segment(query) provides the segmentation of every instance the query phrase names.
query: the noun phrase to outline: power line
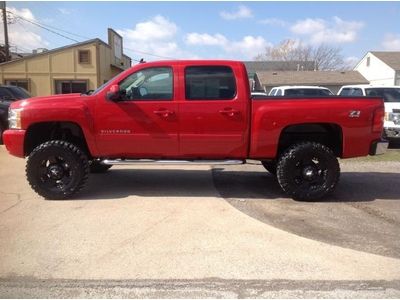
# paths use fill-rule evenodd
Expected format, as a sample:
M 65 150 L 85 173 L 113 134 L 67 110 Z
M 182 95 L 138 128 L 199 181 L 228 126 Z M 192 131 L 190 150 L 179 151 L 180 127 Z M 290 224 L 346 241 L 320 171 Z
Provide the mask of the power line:
M 91 38 L 84 36 L 71 32 L 65 30 L 49 25 L 41 23 L 37 21 L 34 22 L 35 23 L 44 27 L 60 31 L 65 33 L 71 35 L 84 39 L 88 40 L 91 39 Z M 24 20 L 28 22 L 33 22 L 33 21 L 27 19 L 10 11 L 7 12 L 9 12 L 16 16 L 16 17 Z
M 132 49 L 124 47 L 123 49 L 126 50 L 134 52 L 143 54 L 152 56 L 166 59 L 170 59 L 174 60 L 177 58 L 175 58 L 164 56 L 159 55 L 146 52 Z
M 13 47 L 15 47 L 17 50 L 18 48 L 29 53 L 31 52 L 31 50 L 22 46 L 19 46 L 15 44 L 11 44 L 10 42 L 10 46 Z
M 48 31 L 65 38 L 75 42 L 79 43 L 79 41 L 75 39 L 68 37 L 62 34 L 55 31 L 44 26 L 30 20 L 24 18 L 13 13 L 13 12 L 9 12 L 14 15 L 22 20 L 23 20 L 32 24 Z
M 32 21 L 25 18 L 10 11 L 7 11 L 16 17 L 48 31 L 52 33 L 60 36 L 72 41 L 77 42 L 81 42 L 77 40 L 64 35 L 53 30 L 55 30 L 60 31 L 67 34 L 79 37 L 85 39 L 90 39 L 90 38 L 67 31 L 53 26 L 41 24 L 42 23 Z M 175 58 L 164 56 L 159 55 L 147 52 L 124 47 L 123 49 L 137 53 L 143 54 L 155 57 L 166 59 L 175 59 Z M 133 60 L 139 62 L 140 62 L 140 60 L 132 59 Z M 21 22 L 19 24 L 23 26 Z

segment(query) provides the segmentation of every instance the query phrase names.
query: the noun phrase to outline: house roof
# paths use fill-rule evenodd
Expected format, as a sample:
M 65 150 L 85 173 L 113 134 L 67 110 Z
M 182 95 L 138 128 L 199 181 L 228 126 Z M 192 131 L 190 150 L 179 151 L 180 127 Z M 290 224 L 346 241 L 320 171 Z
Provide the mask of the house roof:
M 381 60 L 390 67 L 395 70 L 400 70 L 400 51 L 372 51 L 371 53 Z
M 76 47 L 80 47 L 88 44 L 95 43 L 99 43 L 104 45 L 110 48 L 110 45 L 109 45 L 100 39 L 99 38 L 95 38 L 82 42 L 80 42 L 57 48 L 38 53 L 31 53 L 20 58 L 15 59 L 7 62 L 0 63 L 0 65 L 3 65 L 12 63 L 25 59 L 27 59 L 35 57 L 42 55 L 46 55 L 57 52 Z M 130 57 L 124 54 L 122 55 L 126 57 L 129 59 L 131 59 Z
M 310 61 L 303 62 L 299 61 L 245 61 L 243 62 L 245 65 L 248 73 L 257 73 L 261 71 L 288 71 L 309 70 L 314 70 L 314 62 Z
M 294 85 L 334 85 L 357 84 L 369 84 L 369 81 L 362 76 L 358 71 L 347 71 L 343 72 L 339 71 L 278 71 L 276 72 L 271 71 L 267 72 L 257 72 L 260 81 L 262 85 L 269 86 Z

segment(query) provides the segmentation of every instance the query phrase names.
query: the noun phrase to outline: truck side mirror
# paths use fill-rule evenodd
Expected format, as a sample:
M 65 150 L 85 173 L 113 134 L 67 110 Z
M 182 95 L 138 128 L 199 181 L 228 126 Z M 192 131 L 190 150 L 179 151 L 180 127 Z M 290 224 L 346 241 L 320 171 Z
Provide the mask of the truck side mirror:
M 121 98 L 120 96 L 120 92 L 119 85 L 112 85 L 110 89 L 107 93 L 107 99 L 113 101 L 117 101 Z

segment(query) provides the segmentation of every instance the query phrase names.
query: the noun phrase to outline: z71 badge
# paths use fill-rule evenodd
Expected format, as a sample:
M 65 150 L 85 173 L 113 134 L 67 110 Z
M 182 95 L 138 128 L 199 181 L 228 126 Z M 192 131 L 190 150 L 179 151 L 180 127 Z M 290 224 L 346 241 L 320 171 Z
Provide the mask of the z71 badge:
M 351 118 L 359 118 L 361 113 L 361 112 L 357 110 L 352 110 L 354 111 L 350 111 L 349 116 Z

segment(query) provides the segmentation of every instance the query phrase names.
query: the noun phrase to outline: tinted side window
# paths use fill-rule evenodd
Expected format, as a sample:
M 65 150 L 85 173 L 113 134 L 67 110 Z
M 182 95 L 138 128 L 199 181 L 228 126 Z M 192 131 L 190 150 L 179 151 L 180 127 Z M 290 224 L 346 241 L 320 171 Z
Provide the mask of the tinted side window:
M 354 88 L 351 95 L 354 96 L 363 96 L 362 90 L 359 88 Z
M 123 80 L 120 84 L 120 90 L 123 96 L 123 100 L 172 100 L 173 96 L 173 78 L 172 69 L 168 67 L 161 67 L 157 68 L 150 68 L 141 70 L 132 74 Z
M 0 100 L 8 100 L 16 98 L 5 88 L 0 87 Z
M 275 95 L 276 96 L 282 96 L 282 90 L 280 89 L 278 89 Z
M 325 89 L 321 89 L 320 91 L 320 95 L 323 96 L 331 96 L 334 94 L 329 90 Z
M 289 89 L 285 91 L 285 95 L 294 97 L 297 96 L 301 97 L 308 96 L 316 96 L 320 95 L 320 93 L 318 89 Z
M 276 89 L 272 89 L 269 94 L 270 96 L 274 96 L 276 92 Z
M 224 66 L 197 66 L 193 67 L 187 67 L 185 70 L 185 92 L 187 100 L 229 100 L 234 98 L 236 94 L 236 90 L 235 77 L 231 68 Z
M 363 96 L 362 90 L 359 88 L 344 88 L 340 93 L 341 96 Z
M 366 95 L 369 96 L 376 96 L 383 97 L 385 103 L 386 102 L 400 102 L 400 88 L 375 88 L 371 89 L 366 89 Z
M 351 93 L 351 89 L 349 88 L 345 88 L 341 90 L 340 95 L 343 96 L 349 96 Z

